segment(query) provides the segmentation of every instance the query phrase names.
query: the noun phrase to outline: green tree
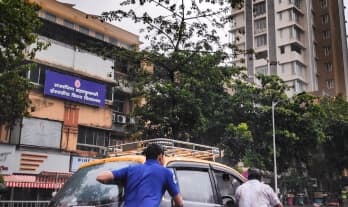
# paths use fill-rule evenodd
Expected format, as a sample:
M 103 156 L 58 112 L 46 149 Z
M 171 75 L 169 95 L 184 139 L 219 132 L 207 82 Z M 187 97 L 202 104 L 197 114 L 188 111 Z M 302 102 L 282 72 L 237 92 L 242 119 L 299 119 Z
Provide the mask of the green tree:
M 322 120 L 325 119 L 325 115 L 317 103 L 318 98 L 304 93 L 293 97 L 291 99 L 286 96 L 286 92 L 289 87 L 277 76 L 266 76 L 260 75 L 261 87 L 257 87 L 237 80 L 234 86 L 236 92 L 232 97 L 230 105 L 234 111 L 232 123 L 235 125 L 242 123 L 246 123 L 252 135 L 252 139 L 245 144 L 250 145 L 243 149 L 232 147 L 237 153 L 243 152 L 242 160 L 248 165 L 255 166 L 272 171 L 273 167 L 272 120 L 272 102 L 278 103 L 275 109 L 276 144 L 278 165 L 278 170 L 285 171 L 292 169 L 300 175 L 307 171 L 308 169 L 311 156 L 317 151 L 320 144 L 325 140 L 322 123 Z M 241 138 L 240 142 L 245 140 Z
M 177 64 L 175 80 L 171 80 L 165 72 L 165 69 L 157 70 L 150 76 L 150 80 L 140 93 L 146 98 L 146 104 L 136 109 L 135 113 L 138 118 L 143 121 L 144 138 L 157 137 L 165 137 L 202 142 L 209 142 L 200 136 L 212 128 L 214 121 L 225 115 L 222 101 L 230 96 L 225 90 L 224 83 L 229 81 L 234 72 L 236 72 L 233 68 L 217 66 L 221 60 L 221 54 L 217 53 L 213 54 L 193 54 L 181 52 L 175 54 L 181 56 L 171 59 L 171 62 L 178 61 L 184 61 Z M 215 144 L 220 139 L 216 137 Z
M 342 97 L 325 97 L 320 100 L 320 105 L 325 113 L 326 117 L 324 121 L 324 127 L 326 139 L 317 155 L 315 160 L 313 160 L 313 166 L 312 173 L 316 175 L 316 177 L 320 177 L 322 182 L 323 182 L 332 189 L 338 190 L 341 186 L 337 185 L 332 187 L 333 180 L 340 184 L 340 178 L 341 180 L 343 170 L 348 167 L 348 143 L 347 139 L 348 129 L 348 102 Z M 323 170 L 322 166 L 327 166 Z
M 246 154 L 252 150 L 252 146 L 251 148 L 253 142 L 252 138 L 253 138 L 248 126 L 246 123 L 240 123 L 239 125 L 229 124 L 226 129 L 226 131 L 223 137 L 222 136 L 221 146 L 224 150 L 224 155 L 222 159 L 223 162 L 231 165 L 235 165 L 236 164 L 244 158 Z
M 327 155 L 328 160 L 335 171 L 341 173 L 346 166 L 348 166 L 348 141 L 346 140 L 346 136 L 348 133 L 348 102 L 341 97 L 325 97 L 320 100 L 320 104 L 326 114 L 325 125 L 326 126 L 325 131 L 327 138 L 326 142 L 324 144 L 324 148 Z
M 146 11 L 139 15 L 133 10 L 126 11 L 122 10 L 107 12 L 103 14 L 104 20 L 120 20 L 124 18 L 131 18 L 134 22 L 146 25 L 142 31 L 146 33 L 145 36 L 151 44 L 145 51 L 137 52 L 133 55 L 118 54 L 118 56 L 126 56 L 131 59 L 153 64 L 155 69 L 152 74 L 136 69 L 135 77 L 130 77 L 136 87 L 136 94 L 145 98 L 146 104 L 136 109 L 134 114 L 137 118 L 139 124 L 137 129 L 142 131 L 142 138 L 161 137 L 195 141 L 203 143 L 218 143 L 223 132 L 216 129 L 224 129 L 228 123 L 223 121 L 227 109 L 226 105 L 230 96 L 225 89 L 231 86 L 231 77 L 239 73 L 239 68 L 228 67 L 223 63 L 228 60 L 229 55 L 223 50 L 231 44 L 223 44 L 219 36 L 218 31 L 231 20 L 229 16 L 231 5 L 235 6 L 241 1 L 233 1 L 226 3 L 214 1 L 204 1 L 210 8 L 201 8 L 202 1 L 173 1 L 169 0 L 163 1 L 142 0 L 144 1 L 124 1 L 122 5 L 136 4 L 142 6 L 148 4 L 154 4 L 163 9 L 165 14 L 153 17 Z M 219 132 L 213 137 L 207 135 L 214 132 Z M 217 9 L 211 9 L 212 5 Z
M 14 125 L 16 121 L 22 117 L 26 112 L 29 102 L 27 95 L 27 91 L 30 87 L 29 82 L 22 76 L 31 66 L 30 64 L 26 64 L 25 60 L 34 57 L 36 51 L 41 49 L 45 46 L 43 43 L 37 42 L 37 37 L 34 32 L 38 29 L 41 24 L 36 12 L 39 9 L 37 5 L 31 4 L 24 0 L 1 0 L 0 3 L 0 81 L 0 125 L 5 124 L 10 127 Z M 30 50 L 28 46 L 35 43 L 37 45 Z

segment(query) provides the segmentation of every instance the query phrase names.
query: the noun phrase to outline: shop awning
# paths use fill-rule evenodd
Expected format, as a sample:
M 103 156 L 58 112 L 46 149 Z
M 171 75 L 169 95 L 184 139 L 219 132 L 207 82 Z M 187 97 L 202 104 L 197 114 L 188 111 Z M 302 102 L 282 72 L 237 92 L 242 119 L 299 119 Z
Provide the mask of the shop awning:
M 5 184 L 7 187 L 18 188 L 32 188 L 49 189 L 60 189 L 63 185 L 65 183 L 43 183 L 25 182 L 6 182 L 5 180 Z
M 5 185 L 8 187 L 13 188 L 29 188 L 50 189 L 59 189 L 61 188 L 68 177 L 61 177 L 55 176 L 57 177 L 49 176 L 37 175 L 33 176 L 21 175 L 7 175 L 9 176 L 4 176 Z

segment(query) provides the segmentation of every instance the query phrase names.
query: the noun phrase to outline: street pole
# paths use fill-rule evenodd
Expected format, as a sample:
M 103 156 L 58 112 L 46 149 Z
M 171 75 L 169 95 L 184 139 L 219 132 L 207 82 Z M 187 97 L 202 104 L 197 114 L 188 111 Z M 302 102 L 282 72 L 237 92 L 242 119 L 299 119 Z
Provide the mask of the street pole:
M 279 103 L 277 102 L 273 102 L 272 100 L 272 118 L 273 134 L 273 147 L 274 169 L 274 185 L 275 191 L 278 195 L 277 177 L 277 166 L 276 155 L 276 151 L 275 134 L 275 115 L 274 117 L 275 106 Z

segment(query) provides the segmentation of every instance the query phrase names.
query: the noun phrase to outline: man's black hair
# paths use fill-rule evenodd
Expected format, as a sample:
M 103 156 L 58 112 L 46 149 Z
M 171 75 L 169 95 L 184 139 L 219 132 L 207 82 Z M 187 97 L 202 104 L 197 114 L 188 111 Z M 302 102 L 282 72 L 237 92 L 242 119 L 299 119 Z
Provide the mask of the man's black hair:
M 256 168 L 249 168 L 248 171 L 248 180 L 257 179 L 257 180 L 261 180 L 261 178 L 262 174 L 260 170 Z
M 144 149 L 143 154 L 143 156 L 144 154 L 147 160 L 149 159 L 153 159 L 156 160 L 158 156 L 158 155 L 163 154 L 164 156 L 164 148 L 161 146 L 157 144 L 150 144 Z

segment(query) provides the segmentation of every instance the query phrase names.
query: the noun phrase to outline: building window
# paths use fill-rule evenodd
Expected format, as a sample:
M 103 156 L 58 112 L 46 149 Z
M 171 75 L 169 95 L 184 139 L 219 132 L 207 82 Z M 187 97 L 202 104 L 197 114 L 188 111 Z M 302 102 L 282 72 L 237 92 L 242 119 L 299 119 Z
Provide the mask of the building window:
M 305 75 L 304 74 L 304 70 L 305 68 L 303 64 L 299 62 L 296 61 L 295 64 L 295 74 L 301 76 Z
M 326 40 L 330 38 L 331 34 L 329 30 L 324 31 L 322 32 L 323 38 L 323 40 Z
M 268 74 L 268 66 L 266 65 L 264 66 L 260 66 L 255 68 L 257 74 L 269 75 Z
M 282 40 L 283 37 L 283 29 L 279 29 L 279 35 Z
M 27 77 L 31 83 L 38 85 L 44 85 L 45 79 L 45 66 L 41 65 L 37 65 L 37 67 L 32 68 L 28 73 Z
M 320 0 L 320 7 L 323 8 L 327 8 L 327 0 Z
M 66 20 L 65 19 L 63 23 L 64 25 L 65 26 L 69 28 L 74 29 L 74 23 L 70 21 Z
M 124 113 L 124 108 L 125 102 L 124 100 L 116 99 L 115 98 L 113 105 L 113 110 L 117 112 Z
M 333 89 L 334 87 L 334 80 L 330 79 L 331 80 L 327 80 L 326 83 L 328 89 Z
M 262 3 L 255 4 L 253 9 L 254 13 L 255 18 L 257 16 L 264 15 L 266 13 L 266 9 L 265 2 L 260 2 Z
M 104 40 L 104 35 L 100 33 L 96 32 L 95 37 L 100 40 Z
M 110 36 L 109 41 L 110 43 L 114 45 L 118 46 L 118 40 L 114 38 L 111 38 Z
M 295 62 L 293 62 L 292 61 L 291 66 L 292 75 L 296 75 L 296 71 Z
M 261 33 L 266 31 L 266 18 L 264 18 L 262 19 L 256 20 L 254 23 L 255 31 L 254 29 L 255 34 Z
M 294 86 L 294 90 L 296 93 L 300 93 L 304 91 L 304 85 L 302 81 L 298 80 L 294 80 L 293 84 Z
M 50 21 L 55 22 L 56 22 L 56 16 L 50 13 L 46 12 L 45 13 L 45 18 Z
M 331 52 L 331 48 L 329 47 L 324 47 L 324 54 L 325 56 L 329 56 Z
M 255 58 L 258 59 L 267 59 L 268 55 L 267 51 L 261 51 L 263 52 L 259 52 L 255 54 Z
M 325 68 L 327 72 L 332 72 L 333 68 L 332 70 L 332 63 L 325 63 Z
M 282 12 L 279 12 L 279 20 L 282 20 Z
M 301 41 L 301 35 L 302 31 L 298 28 L 296 26 L 294 29 L 296 37 L 297 40 Z
M 301 0 L 289 0 L 289 4 L 292 4 L 299 8 L 301 7 Z
M 107 100 L 111 100 L 112 102 L 113 98 L 113 87 L 109 85 L 107 85 L 106 90 L 106 98 Z
M 281 46 L 280 49 L 280 53 L 283 54 L 285 53 L 285 46 Z
M 296 53 L 301 54 L 302 52 L 302 47 L 300 45 L 296 44 L 291 44 L 291 51 L 298 52 Z
M 323 25 L 324 24 L 328 24 L 329 22 L 329 15 L 327 14 L 321 16 L 322 20 Z
M 89 33 L 89 29 L 85 27 L 81 26 L 79 26 L 79 30 L 80 32 L 88 35 Z
M 129 65 L 127 60 L 120 58 L 116 58 L 116 60 L 114 62 L 114 70 L 119 71 L 117 72 L 128 73 L 129 71 L 129 69 L 130 65 Z
M 110 135 L 109 131 L 100 129 L 82 126 L 78 126 L 78 144 L 83 144 L 80 146 L 78 145 L 77 148 L 83 150 L 90 150 L 96 148 L 98 148 L 98 146 L 104 147 L 105 146 L 109 146 L 109 135 Z
M 258 47 L 265 46 L 267 43 L 267 35 L 263 35 L 259 36 L 255 38 L 257 48 Z
M 289 21 L 297 21 L 295 22 L 299 23 L 300 17 L 300 15 L 296 10 L 292 9 L 290 10 L 289 11 Z
M 293 37 L 293 27 L 290 27 L 289 30 L 289 36 L 291 40 Z

